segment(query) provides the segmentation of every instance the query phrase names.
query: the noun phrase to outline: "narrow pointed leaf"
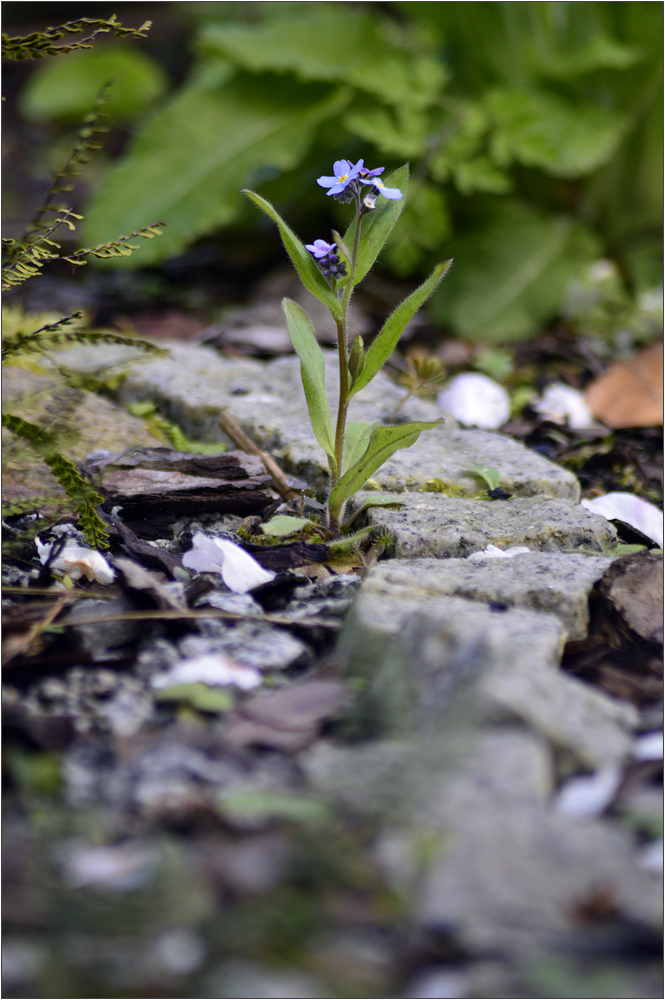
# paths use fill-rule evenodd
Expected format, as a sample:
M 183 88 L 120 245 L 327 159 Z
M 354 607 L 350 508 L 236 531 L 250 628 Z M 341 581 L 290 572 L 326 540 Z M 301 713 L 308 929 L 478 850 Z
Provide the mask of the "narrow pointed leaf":
M 447 261 L 437 265 L 428 279 L 401 303 L 387 319 L 383 327 L 366 352 L 363 370 L 353 382 L 350 394 L 353 395 L 368 384 L 383 366 L 394 350 L 406 326 L 413 316 L 433 293 L 453 262 Z
M 371 435 L 374 429 L 380 425 L 378 421 L 370 422 L 360 422 L 347 423 L 345 430 L 344 453 L 343 452 L 342 472 L 345 472 L 359 461 L 367 449 Z
M 395 426 L 386 427 L 382 426 L 376 427 L 372 433 L 367 449 L 360 460 L 345 473 L 332 491 L 329 500 L 330 513 L 336 514 L 341 508 L 344 502 L 357 492 L 371 475 L 397 450 L 408 447 L 414 443 L 422 431 L 428 430 L 440 425 L 442 420 L 426 422 L 413 422 Z
M 282 303 L 291 340 L 301 363 L 301 377 L 306 398 L 310 419 L 314 433 L 319 443 L 329 457 L 332 466 L 334 462 L 334 434 L 325 391 L 325 365 L 323 353 L 316 339 L 315 330 L 305 310 L 292 300 L 284 299 Z
M 397 187 L 402 191 L 403 197 L 400 201 L 389 200 L 379 195 L 376 208 L 368 214 L 362 217 L 362 225 L 359 252 L 353 282 L 356 286 L 371 269 L 387 240 L 403 209 L 407 195 L 409 172 L 408 164 L 404 164 L 383 181 L 386 187 Z M 353 247 L 356 223 L 354 219 L 343 238 L 348 247 Z
M 312 257 L 296 235 L 281 217 L 272 204 L 255 192 L 245 189 L 244 193 L 277 224 L 286 250 L 301 280 L 307 289 L 329 308 L 335 316 L 341 316 L 341 306 Z

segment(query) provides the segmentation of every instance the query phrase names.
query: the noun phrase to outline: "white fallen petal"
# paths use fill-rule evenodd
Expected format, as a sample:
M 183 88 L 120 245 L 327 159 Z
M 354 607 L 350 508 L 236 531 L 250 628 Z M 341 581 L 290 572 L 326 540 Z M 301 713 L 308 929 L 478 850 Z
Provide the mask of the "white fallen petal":
M 504 550 L 502 550 L 490 543 L 486 549 L 472 554 L 467 559 L 477 561 L 489 558 L 511 558 L 518 555 L 531 552 L 528 547 L 520 546 L 514 547 Z
M 183 555 L 183 565 L 198 572 L 215 572 L 220 574 L 225 584 L 235 593 L 245 593 L 274 579 L 276 574 L 263 568 L 253 557 L 239 546 L 227 539 L 209 537 L 200 533 L 193 537 L 193 549 Z
M 84 575 L 88 580 L 105 585 L 111 584 L 115 577 L 115 572 L 104 558 L 98 551 L 74 545 L 66 545 L 50 564 L 50 570 L 68 575 L 74 582 Z M 53 544 L 45 544 L 36 536 L 35 541 L 41 563 L 45 565 L 53 548 Z
M 662 731 L 660 731 L 643 734 L 634 741 L 632 753 L 634 758 L 639 761 L 662 760 L 664 749 L 664 740 Z
M 571 778 L 561 788 L 556 799 L 555 806 L 558 811 L 572 817 L 581 818 L 590 818 L 600 815 L 611 803 L 615 795 L 621 780 L 621 771 L 617 767 L 599 771 L 591 775 Z
M 658 840 L 645 844 L 638 853 L 637 862 L 639 867 L 658 874 L 663 872 L 663 840 Z
M 510 414 L 510 400 L 507 392 L 503 387 L 485 375 L 477 373 L 463 373 L 454 377 L 438 395 L 437 400 L 439 407 L 466 426 L 476 426 L 480 428 L 492 430 L 498 428 L 508 421 Z
M 238 664 L 222 654 L 208 654 L 179 662 L 167 672 L 153 676 L 150 683 L 154 688 L 162 689 L 184 684 L 201 683 L 213 686 L 235 685 L 243 690 L 249 690 L 262 684 L 261 674 L 255 668 Z
M 572 428 L 582 429 L 589 428 L 595 425 L 595 421 L 581 391 L 558 382 L 547 387 L 541 398 L 532 402 L 531 406 L 543 416 L 554 422 L 562 424 L 566 423 Z
M 585 499 L 581 501 L 581 505 L 593 513 L 600 514 L 609 520 L 618 519 L 636 528 L 663 548 L 663 512 L 652 504 L 631 494 L 618 492 L 612 492 L 593 499 Z

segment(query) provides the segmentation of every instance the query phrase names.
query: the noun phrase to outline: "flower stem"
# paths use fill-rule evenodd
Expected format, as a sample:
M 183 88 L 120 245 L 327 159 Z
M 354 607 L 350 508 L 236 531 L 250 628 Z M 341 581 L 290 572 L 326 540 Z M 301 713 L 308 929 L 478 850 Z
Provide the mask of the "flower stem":
M 335 463 L 336 467 L 332 472 L 332 486 L 334 487 L 341 476 L 346 421 L 348 408 L 350 384 L 348 361 L 348 343 L 347 320 L 348 309 L 354 285 L 354 279 L 359 249 L 362 214 L 362 209 L 359 197 L 356 197 L 356 223 L 350 270 L 350 276 L 343 293 L 342 300 L 342 317 L 336 321 L 338 340 L 339 370 L 339 397 L 335 441 Z

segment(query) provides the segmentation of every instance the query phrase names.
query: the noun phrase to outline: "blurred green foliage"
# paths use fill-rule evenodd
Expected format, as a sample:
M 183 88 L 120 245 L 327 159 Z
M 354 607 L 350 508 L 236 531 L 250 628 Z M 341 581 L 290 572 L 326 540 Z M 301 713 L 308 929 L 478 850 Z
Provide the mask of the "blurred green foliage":
M 570 282 L 601 256 L 615 261 L 624 284 L 634 293 L 652 288 L 661 281 L 662 163 L 662 5 L 650 2 L 270 3 L 193 3 L 168 5 L 192 27 L 194 59 L 184 85 L 140 122 L 130 149 L 113 164 L 87 211 L 86 240 L 96 244 L 136 227 L 147 217 L 164 218 L 169 229 L 137 259 L 117 260 L 109 266 L 131 268 L 181 253 L 192 241 L 230 225 L 261 228 L 241 202 L 240 187 L 256 187 L 293 221 L 340 226 L 340 207 L 324 200 L 313 182 L 341 156 L 390 169 L 409 158 L 413 179 L 401 226 L 388 245 L 381 262 L 400 277 L 427 273 L 435 261 L 453 255 L 456 266 L 429 306 L 433 317 L 466 339 L 496 342 L 525 338 L 561 311 Z M 30 84 L 38 93 L 45 66 Z
M 112 98 L 105 108 L 106 117 L 114 121 L 126 121 L 135 119 L 167 89 L 168 77 L 161 65 L 138 49 L 124 42 L 70 54 L 67 59 L 57 59 L 44 64 L 38 72 L 30 77 L 20 96 L 19 109 L 27 120 L 36 122 L 51 121 L 80 121 L 89 111 L 100 91 L 109 81 L 113 81 L 108 97 Z

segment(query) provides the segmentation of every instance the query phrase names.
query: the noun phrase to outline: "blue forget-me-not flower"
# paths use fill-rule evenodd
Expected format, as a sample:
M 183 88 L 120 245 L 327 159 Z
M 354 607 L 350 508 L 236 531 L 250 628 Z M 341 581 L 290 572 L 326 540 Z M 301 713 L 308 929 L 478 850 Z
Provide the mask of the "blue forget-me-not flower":
M 384 166 L 370 170 L 364 168 L 364 160 L 360 159 L 355 166 L 348 160 L 337 160 L 333 166 L 335 177 L 324 176 L 317 179 L 318 184 L 329 189 L 327 194 L 334 197 L 341 202 L 346 202 L 360 195 L 362 188 L 369 185 L 373 186 L 377 192 L 390 200 L 402 200 L 402 193 L 398 188 L 387 188 L 379 177 L 384 171 Z M 369 210 L 374 205 L 366 205 Z
M 312 245 L 305 245 L 305 247 L 314 257 L 317 263 L 321 268 L 324 275 L 339 278 L 346 276 L 346 266 L 345 262 L 341 261 L 336 251 L 337 247 L 335 243 L 329 244 L 325 241 L 321 239 L 316 239 Z

